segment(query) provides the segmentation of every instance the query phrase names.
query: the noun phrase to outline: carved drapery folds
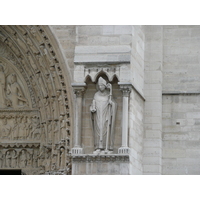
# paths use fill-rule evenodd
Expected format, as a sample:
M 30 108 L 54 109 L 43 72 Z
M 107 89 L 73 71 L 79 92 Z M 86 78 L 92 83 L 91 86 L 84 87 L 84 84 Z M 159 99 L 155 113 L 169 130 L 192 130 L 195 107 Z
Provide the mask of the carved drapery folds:
M 0 137 L 2 143 L 9 142 L 25 142 L 23 143 L 40 141 L 41 146 L 38 150 L 41 155 L 38 162 L 34 153 L 32 163 L 35 167 L 37 162 L 42 164 L 36 166 L 41 167 L 41 172 L 46 173 L 52 171 L 55 173 L 61 169 L 58 163 L 55 168 L 51 166 L 52 160 L 55 156 L 59 157 L 59 152 L 53 154 L 53 148 L 56 144 L 58 146 L 64 142 L 65 155 L 65 161 L 62 162 L 66 164 L 62 166 L 62 173 L 66 174 L 70 174 L 71 169 L 68 169 L 69 165 L 65 162 L 67 159 L 70 163 L 70 154 L 67 150 L 70 146 L 71 128 L 70 117 L 70 108 L 67 89 L 68 89 L 67 83 L 63 76 L 64 73 L 59 61 L 60 55 L 53 49 L 57 49 L 52 44 L 52 36 L 48 36 L 50 32 L 46 26 L 0 26 L 0 130 L 1 128 Z M 19 157 L 16 162 L 21 162 L 26 169 L 28 166 L 28 153 L 25 148 Z M 19 154 L 16 151 L 14 156 L 15 149 L 5 155 L 9 166 L 17 159 L 12 161 L 12 156 L 14 157 Z M 42 161 L 43 157 L 42 150 L 43 146 L 45 150 L 44 157 L 45 162 Z M 48 148 L 48 154 L 46 151 Z M 5 149 L 0 149 L 1 151 Z

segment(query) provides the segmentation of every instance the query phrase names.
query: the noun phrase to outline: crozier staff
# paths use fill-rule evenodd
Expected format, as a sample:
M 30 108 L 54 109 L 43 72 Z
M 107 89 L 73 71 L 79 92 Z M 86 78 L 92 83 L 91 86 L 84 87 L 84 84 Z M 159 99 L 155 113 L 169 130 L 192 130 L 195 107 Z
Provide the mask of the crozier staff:
M 115 117 L 117 105 L 116 104 L 112 99 L 112 86 L 109 82 L 108 85 L 105 80 L 101 77 L 98 80 L 98 91 L 95 93 L 94 98 L 90 107 L 91 114 L 94 139 L 95 152 L 93 153 L 101 153 L 99 152 L 106 153 L 111 153 L 113 150 L 114 130 Z

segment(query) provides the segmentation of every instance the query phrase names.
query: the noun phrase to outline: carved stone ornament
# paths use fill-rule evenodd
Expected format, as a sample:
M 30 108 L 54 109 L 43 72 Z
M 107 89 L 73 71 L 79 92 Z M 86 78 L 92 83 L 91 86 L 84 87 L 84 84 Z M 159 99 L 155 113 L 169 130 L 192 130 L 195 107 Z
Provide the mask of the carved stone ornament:
M 99 155 L 90 154 L 86 155 L 73 155 L 72 157 L 72 161 L 75 162 L 104 162 L 108 163 L 109 162 L 129 162 L 129 155 L 123 155 L 113 154 L 109 155 L 103 154 L 105 155 Z
M 62 56 L 57 49 L 54 39 L 51 35 L 51 30 L 46 26 L 0 26 L 0 167 L 9 168 L 21 168 L 24 174 L 71 174 L 71 160 L 66 158 L 70 157 L 70 153 L 67 149 L 71 147 L 71 132 L 70 113 L 71 115 L 70 101 L 67 84 L 70 84 L 65 78 L 63 70 L 64 63 Z M 65 150 L 63 154 L 61 149 L 61 145 Z M 64 120 L 58 120 L 61 115 Z M 56 146 L 56 151 L 52 151 L 54 146 Z
M 95 154 L 104 153 L 111 153 L 113 152 L 114 140 L 114 134 L 115 120 L 117 105 L 113 100 L 112 97 L 112 86 L 109 82 L 108 85 L 105 80 L 101 77 L 98 80 L 98 91 L 95 93 L 94 98 L 90 107 L 90 111 L 92 116 L 92 124 L 94 139 Z

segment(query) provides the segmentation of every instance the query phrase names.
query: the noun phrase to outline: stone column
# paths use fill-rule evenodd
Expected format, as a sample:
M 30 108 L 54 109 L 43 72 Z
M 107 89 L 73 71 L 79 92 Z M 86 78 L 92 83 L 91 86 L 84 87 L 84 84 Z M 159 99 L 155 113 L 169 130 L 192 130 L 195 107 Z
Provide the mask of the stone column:
M 72 86 L 74 90 L 74 92 L 76 96 L 75 103 L 75 116 L 74 133 L 74 147 L 72 149 L 72 154 L 82 154 L 83 152 L 83 150 L 81 146 L 81 139 L 82 121 L 82 102 L 83 92 L 84 94 L 86 84 L 85 83 L 79 84 L 75 84 L 75 82 Z
M 129 153 L 128 140 L 128 125 L 129 115 L 128 111 L 129 107 L 129 97 L 131 90 L 132 85 L 129 83 L 120 83 L 119 81 L 120 89 L 122 92 L 123 99 L 122 112 L 122 146 L 118 149 L 118 153 L 121 154 L 127 154 Z

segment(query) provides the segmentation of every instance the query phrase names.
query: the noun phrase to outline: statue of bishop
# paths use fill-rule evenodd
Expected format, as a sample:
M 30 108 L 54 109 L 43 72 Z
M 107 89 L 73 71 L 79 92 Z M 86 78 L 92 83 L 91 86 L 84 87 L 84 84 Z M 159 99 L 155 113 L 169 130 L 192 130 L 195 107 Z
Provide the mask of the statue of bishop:
M 92 125 L 94 138 L 94 143 L 95 149 L 94 154 L 105 153 L 113 153 L 114 138 L 115 116 L 116 114 L 117 104 L 113 101 L 112 96 L 112 86 L 109 82 L 107 85 L 106 80 L 105 80 L 101 77 L 99 77 L 97 86 L 99 90 L 95 93 L 94 98 L 90 107 L 92 121 Z

